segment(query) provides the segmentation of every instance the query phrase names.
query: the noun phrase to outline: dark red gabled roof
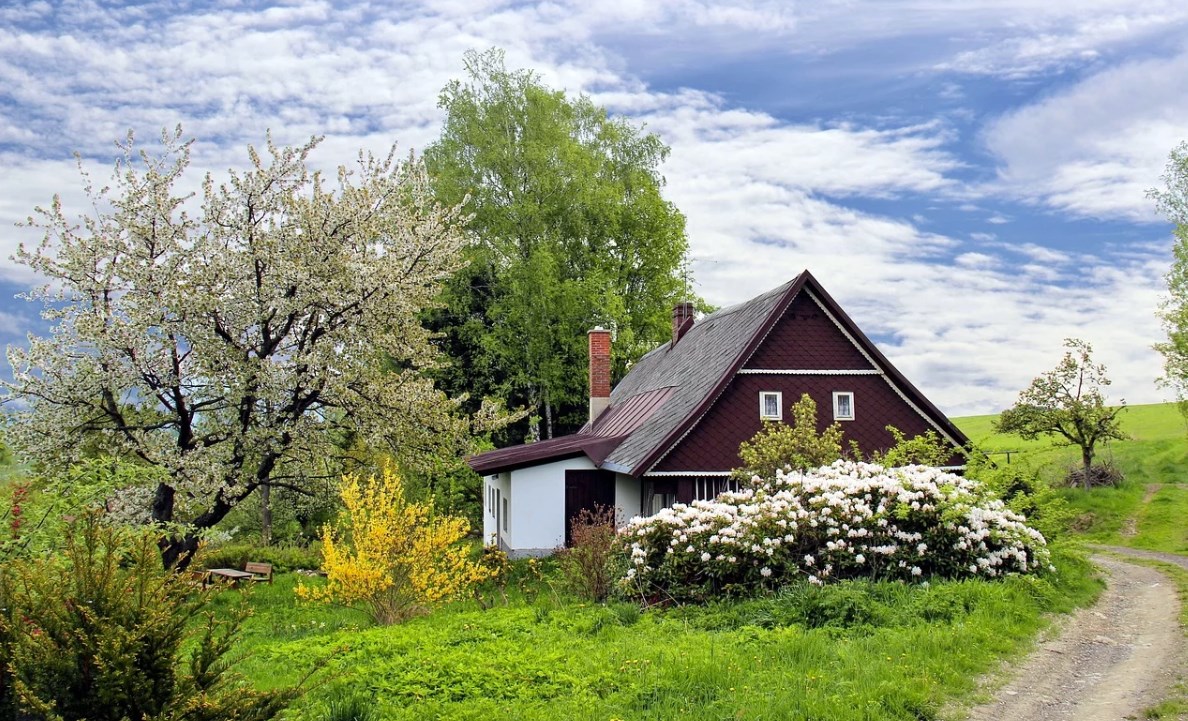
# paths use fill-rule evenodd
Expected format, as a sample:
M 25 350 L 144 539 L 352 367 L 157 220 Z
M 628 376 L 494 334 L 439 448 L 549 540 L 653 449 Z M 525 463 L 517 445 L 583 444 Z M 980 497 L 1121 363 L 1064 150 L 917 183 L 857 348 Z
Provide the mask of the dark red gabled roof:
M 490 451 L 472 457 L 466 460 L 473 470 L 481 474 L 492 474 L 547 462 L 585 455 L 596 466 L 600 465 L 611 451 L 622 442 L 625 436 L 602 436 L 586 433 L 579 433 L 552 439 Z
M 492 473 L 585 454 L 598 467 L 639 477 L 650 469 L 694 427 L 717 400 L 732 379 L 757 350 L 793 300 L 804 290 L 810 293 L 910 402 L 938 429 L 958 445 L 968 444 L 968 439 L 893 366 L 807 270 L 788 283 L 740 304 L 722 309 L 694 323 L 676 344 L 665 343 L 640 359 L 612 392 L 610 408 L 576 434 L 557 439 L 483 453 L 467 461 L 479 473 Z

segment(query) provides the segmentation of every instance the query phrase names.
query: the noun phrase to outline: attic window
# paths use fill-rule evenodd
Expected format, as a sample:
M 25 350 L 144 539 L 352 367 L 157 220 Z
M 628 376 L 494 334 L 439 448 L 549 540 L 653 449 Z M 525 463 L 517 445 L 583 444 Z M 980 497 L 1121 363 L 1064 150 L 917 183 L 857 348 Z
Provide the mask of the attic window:
M 782 420 L 782 394 L 779 392 L 759 392 L 759 410 L 760 418 L 764 420 Z
M 854 420 L 855 416 L 854 407 L 854 396 L 853 392 L 833 392 L 833 397 L 834 419 L 839 421 L 846 420 Z

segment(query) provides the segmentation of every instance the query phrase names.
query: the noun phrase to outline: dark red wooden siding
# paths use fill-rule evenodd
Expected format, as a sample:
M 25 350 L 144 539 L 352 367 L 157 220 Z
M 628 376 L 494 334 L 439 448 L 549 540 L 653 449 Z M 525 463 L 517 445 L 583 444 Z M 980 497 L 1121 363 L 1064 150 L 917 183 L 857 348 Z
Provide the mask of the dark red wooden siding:
M 846 391 L 854 393 L 855 421 L 840 421 L 844 434 L 843 449 L 848 450 L 850 441 L 856 441 L 863 455 L 889 448 L 894 439 L 885 427 L 892 424 L 910 437 L 932 429 L 927 420 L 914 410 L 881 375 L 842 375 L 740 374 L 730 381 L 723 393 L 690 433 L 654 467 L 658 471 L 725 471 L 739 466 L 738 446 L 761 430 L 758 401 L 761 390 L 782 392 L 783 422 L 791 422 L 791 408 L 805 392 L 818 404 L 818 431 L 833 423 L 833 391 Z M 803 291 L 792 303 L 743 368 L 771 370 L 869 370 L 875 368 L 814 301 Z M 951 465 L 964 463 L 958 455 L 953 455 Z
M 758 369 L 870 369 L 874 367 L 832 322 L 826 314 L 807 294 L 802 292 L 790 305 L 771 332 L 743 367 Z
M 854 392 L 855 421 L 840 421 L 845 438 L 843 445 L 848 449 L 849 440 L 856 440 L 864 456 L 875 450 L 886 450 L 894 441 L 885 427 L 893 424 L 909 436 L 919 435 L 932 427 L 894 392 L 882 377 L 873 375 L 849 376 L 740 375 L 734 379 L 718 401 L 685 439 L 656 466 L 658 471 L 724 471 L 739 466 L 737 452 L 740 444 L 754 436 L 761 428 L 758 399 L 760 391 L 778 391 L 782 393 L 784 422 L 791 422 L 791 406 L 806 392 L 817 403 L 819 431 L 833 422 L 832 395 L 834 391 Z

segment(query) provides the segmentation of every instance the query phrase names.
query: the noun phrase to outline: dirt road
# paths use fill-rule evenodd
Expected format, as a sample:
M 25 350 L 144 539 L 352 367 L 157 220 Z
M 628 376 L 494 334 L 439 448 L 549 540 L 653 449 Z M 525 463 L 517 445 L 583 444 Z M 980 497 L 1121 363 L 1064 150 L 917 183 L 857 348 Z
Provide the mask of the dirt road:
M 1092 559 L 1106 573 L 1108 585 L 1097 604 L 1066 619 L 1058 636 L 1039 645 L 992 701 L 972 710 L 969 718 L 979 721 L 1118 721 L 1129 718 L 1140 718 L 1142 710 L 1159 702 L 1176 679 L 1184 657 L 1184 639 L 1178 620 L 1180 608 L 1173 583 L 1154 569 L 1099 554 Z M 1162 560 L 1172 560 L 1188 568 L 1188 559 L 1152 554 Z M 1129 554 L 1131 549 L 1107 549 Z

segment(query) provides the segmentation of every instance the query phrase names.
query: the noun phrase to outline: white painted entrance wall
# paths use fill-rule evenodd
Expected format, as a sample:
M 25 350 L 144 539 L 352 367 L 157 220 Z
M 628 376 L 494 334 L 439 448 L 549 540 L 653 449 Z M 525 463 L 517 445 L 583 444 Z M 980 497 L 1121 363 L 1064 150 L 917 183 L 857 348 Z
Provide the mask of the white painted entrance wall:
M 565 470 L 595 470 L 594 464 L 584 455 L 551 463 L 511 471 L 510 533 L 506 540 L 513 557 L 550 555 L 555 549 L 565 544 Z
M 641 515 L 642 497 L 642 485 L 638 479 L 621 473 L 616 473 L 615 482 L 616 527 L 621 528 L 634 517 Z
M 499 490 L 500 498 L 508 500 L 509 514 L 507 529 L 500 534 L 503 547 L 511 557 L 544 556 L 565 544 L 565 470 L 593 470 L 597 467 L 586 457 L 582 456 L 485 477 L 484 495 L 483 536 L 484 543 L 491 543 L 497 536 L 495 509 L 489 507 L 492 487 Z M 615 474 L 616 524 L 621 527 L 641 512 L 641 485 L 638 480 L 624 474 Z
M 490 488 L 498 489 L 502 498 L 510 498 L 510 472 L 504 472 L 485 477 L 483 504 L 484 508 L 483 515 L 483 545 L 493 544 L 497 537 L 496 518 L 496 510 L 491 505 L 492 494 Z M 502 540 L 507 541 L 507 532 Z

